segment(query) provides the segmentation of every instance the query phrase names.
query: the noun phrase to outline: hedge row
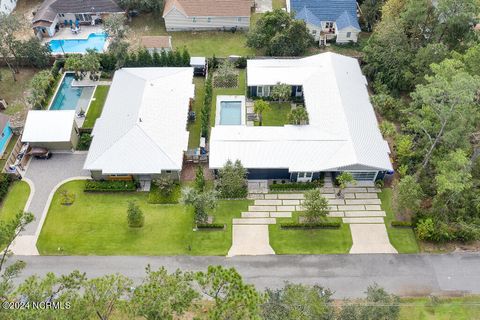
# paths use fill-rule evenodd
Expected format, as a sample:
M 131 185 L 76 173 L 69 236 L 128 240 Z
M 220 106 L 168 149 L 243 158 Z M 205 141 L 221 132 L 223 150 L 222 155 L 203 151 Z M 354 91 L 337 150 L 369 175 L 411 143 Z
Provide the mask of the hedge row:
M 395 220 L 390 222 L 392 227 L 405 228 L 412 228 L 412 223 L 407 221 L 401 221 Z
M 224 229 L 225 227 L 225 225 L 224 224 L 214 223 L 210 224 L 206 223 L 201 223 L 197 224 L 197 229 Z
M 132 191 L 136 191 L 137 187 L 137 183 L 134 181 L 110 181 L 102 180 L 98 181 L 94 180 L 87 180 L 85 185 L 84 192 L 119 192 Z
M 297 190 L 307 190 L 314 189 L 320 186 L 318 182 L 305 182 L 303 183 L 295 183 L 275 184 L 271 184 L 269 188 L 273 191 L 278 191 Z
M 280 223 L 280 227 L 284 229 L 337 229 L 341 227 L 341 223 L 339 222 L 328 222 L 306 223 L 301 223 L 291 222 L 289 223 Z
M 208 137 L 210 125 L 211 110 L 212 104 L 212 96 L 213 92 L 212 87 L 212 76 L 211 72 L 209 72 L 206 79 L 205 88 L 204 102 L 201 111 L 201 133 L 202 137 Z

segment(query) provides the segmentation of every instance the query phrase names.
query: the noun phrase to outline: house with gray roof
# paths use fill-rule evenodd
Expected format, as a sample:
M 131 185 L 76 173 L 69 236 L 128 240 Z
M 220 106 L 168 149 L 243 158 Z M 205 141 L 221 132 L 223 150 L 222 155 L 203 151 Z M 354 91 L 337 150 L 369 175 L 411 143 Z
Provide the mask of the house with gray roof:
M 287 12 L 293 12 L 295 18 L 305 21 L 308 28 L 311 33 L 320 45 L 325 45 L 326 41 L 335 39 L 335 42 L 340 43 L 357 42 L 359 32 L 361 31 L 358 21 L 357 10 L 357 4 L 355 0 L 287 0 Z
M 105 19 L 109 14 L 120 13 L 124 12 L 115 0 L 45 0 L 35 13 L 32 21 L 32 25 L 36 35 L 43 37 L 53 37 L 58 29 L 62 26 L 70 25 L 77 22 L 80 24 L 92 24 L 99 20 Z

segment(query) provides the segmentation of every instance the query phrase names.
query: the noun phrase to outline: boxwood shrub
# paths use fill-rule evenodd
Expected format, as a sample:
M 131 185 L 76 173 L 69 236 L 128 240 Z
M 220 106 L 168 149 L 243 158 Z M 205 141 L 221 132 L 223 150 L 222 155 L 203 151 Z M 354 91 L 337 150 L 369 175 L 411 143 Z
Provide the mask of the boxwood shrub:
M 337 229 L 341 227 L 341 223 L 339 222 L 328 222 L 306 223 L 301 223 L 291 222 L 289 223 L 280 223 L 280 227 L 283 229 Z
M 401 221 L 395 220 L 390 222 L 392 227 L 405 228 L 412 228 L 412 223 L 408 221 Z
M 201 223 L 197 224 L 197 229 L 216 229 L 218 230 L 226 228 L 224 224 L 214 223 L 210 224 L 206 223 Z
M 316 188 L 320 186 L 318 182 L 308 182 L 300 183 L 296 182 L 298 183 L 272 184 L 270 186 L 270 190 L 273 191 L 283 191 L 302 190 L 308 190 Z
M 114 181 L 98 180 L 100 181 L 94 180 L 87 180 L 85 185 L 84 192 L 117 192 L 136 191 L 137 187 L 137 183 L 134 181 Z

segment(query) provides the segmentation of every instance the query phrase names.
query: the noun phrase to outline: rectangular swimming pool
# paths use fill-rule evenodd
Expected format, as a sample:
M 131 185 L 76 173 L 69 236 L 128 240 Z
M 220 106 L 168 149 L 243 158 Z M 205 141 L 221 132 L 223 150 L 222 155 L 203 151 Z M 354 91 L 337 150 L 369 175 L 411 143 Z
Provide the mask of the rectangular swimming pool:
M 55 39 L 50 41 L 49 44 L 53 54 L 74 53 L 85 53 L 87 49 L 94 49 L 98 52 L 103 52 L 107 36 L 105 33 L 91 33 L 87 39 Z
M 221 109 L 220 112 L 220 123 L 218 124 L 225 125 L 240 125 L 241 123 L 241 102 L 239 101 L 222 101 L 220 104 Z
M 244 125 L 246 116 L 245 107 L 245 96 L 236 96 L 232 95 L 230 96 L 217 96 L 216 107 L 216 119 L 215 123 L 218 125 Z
M 74 79 L 74 73 L 66 73 L 60 86 L 50 106 L 49 110 L 75 110 L 80 111 L 80 109 L 86 112 L 88 107 L 89 103 L 94 91 L 94 87 L 75 87 L 71 85 Z

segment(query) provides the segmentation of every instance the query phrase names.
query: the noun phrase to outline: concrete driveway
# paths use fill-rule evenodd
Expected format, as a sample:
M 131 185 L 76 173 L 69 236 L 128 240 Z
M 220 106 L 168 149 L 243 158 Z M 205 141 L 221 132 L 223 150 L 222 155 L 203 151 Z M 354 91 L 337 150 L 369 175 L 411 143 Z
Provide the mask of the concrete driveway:
M 12 249 L 15 254 L 30 255 L 37 255 L 36 243 L 45 219 L 51 199 L 56 189 L 67 180 L 81 179 L 85 179 L 90 176 L 88 171 L 83 170 L 83 166 L 86 158 L 87 152 L 76 152 L 74 153 L 55 153 L 50 160 L 42 160 L 32 159 L 28 165 L 24 179 L 30 185 L 31 191 L 30 199 L 27 205 L 26 211 L 30 212 L 35 216 L 35 220 L 29 224 L 16 240 Z

